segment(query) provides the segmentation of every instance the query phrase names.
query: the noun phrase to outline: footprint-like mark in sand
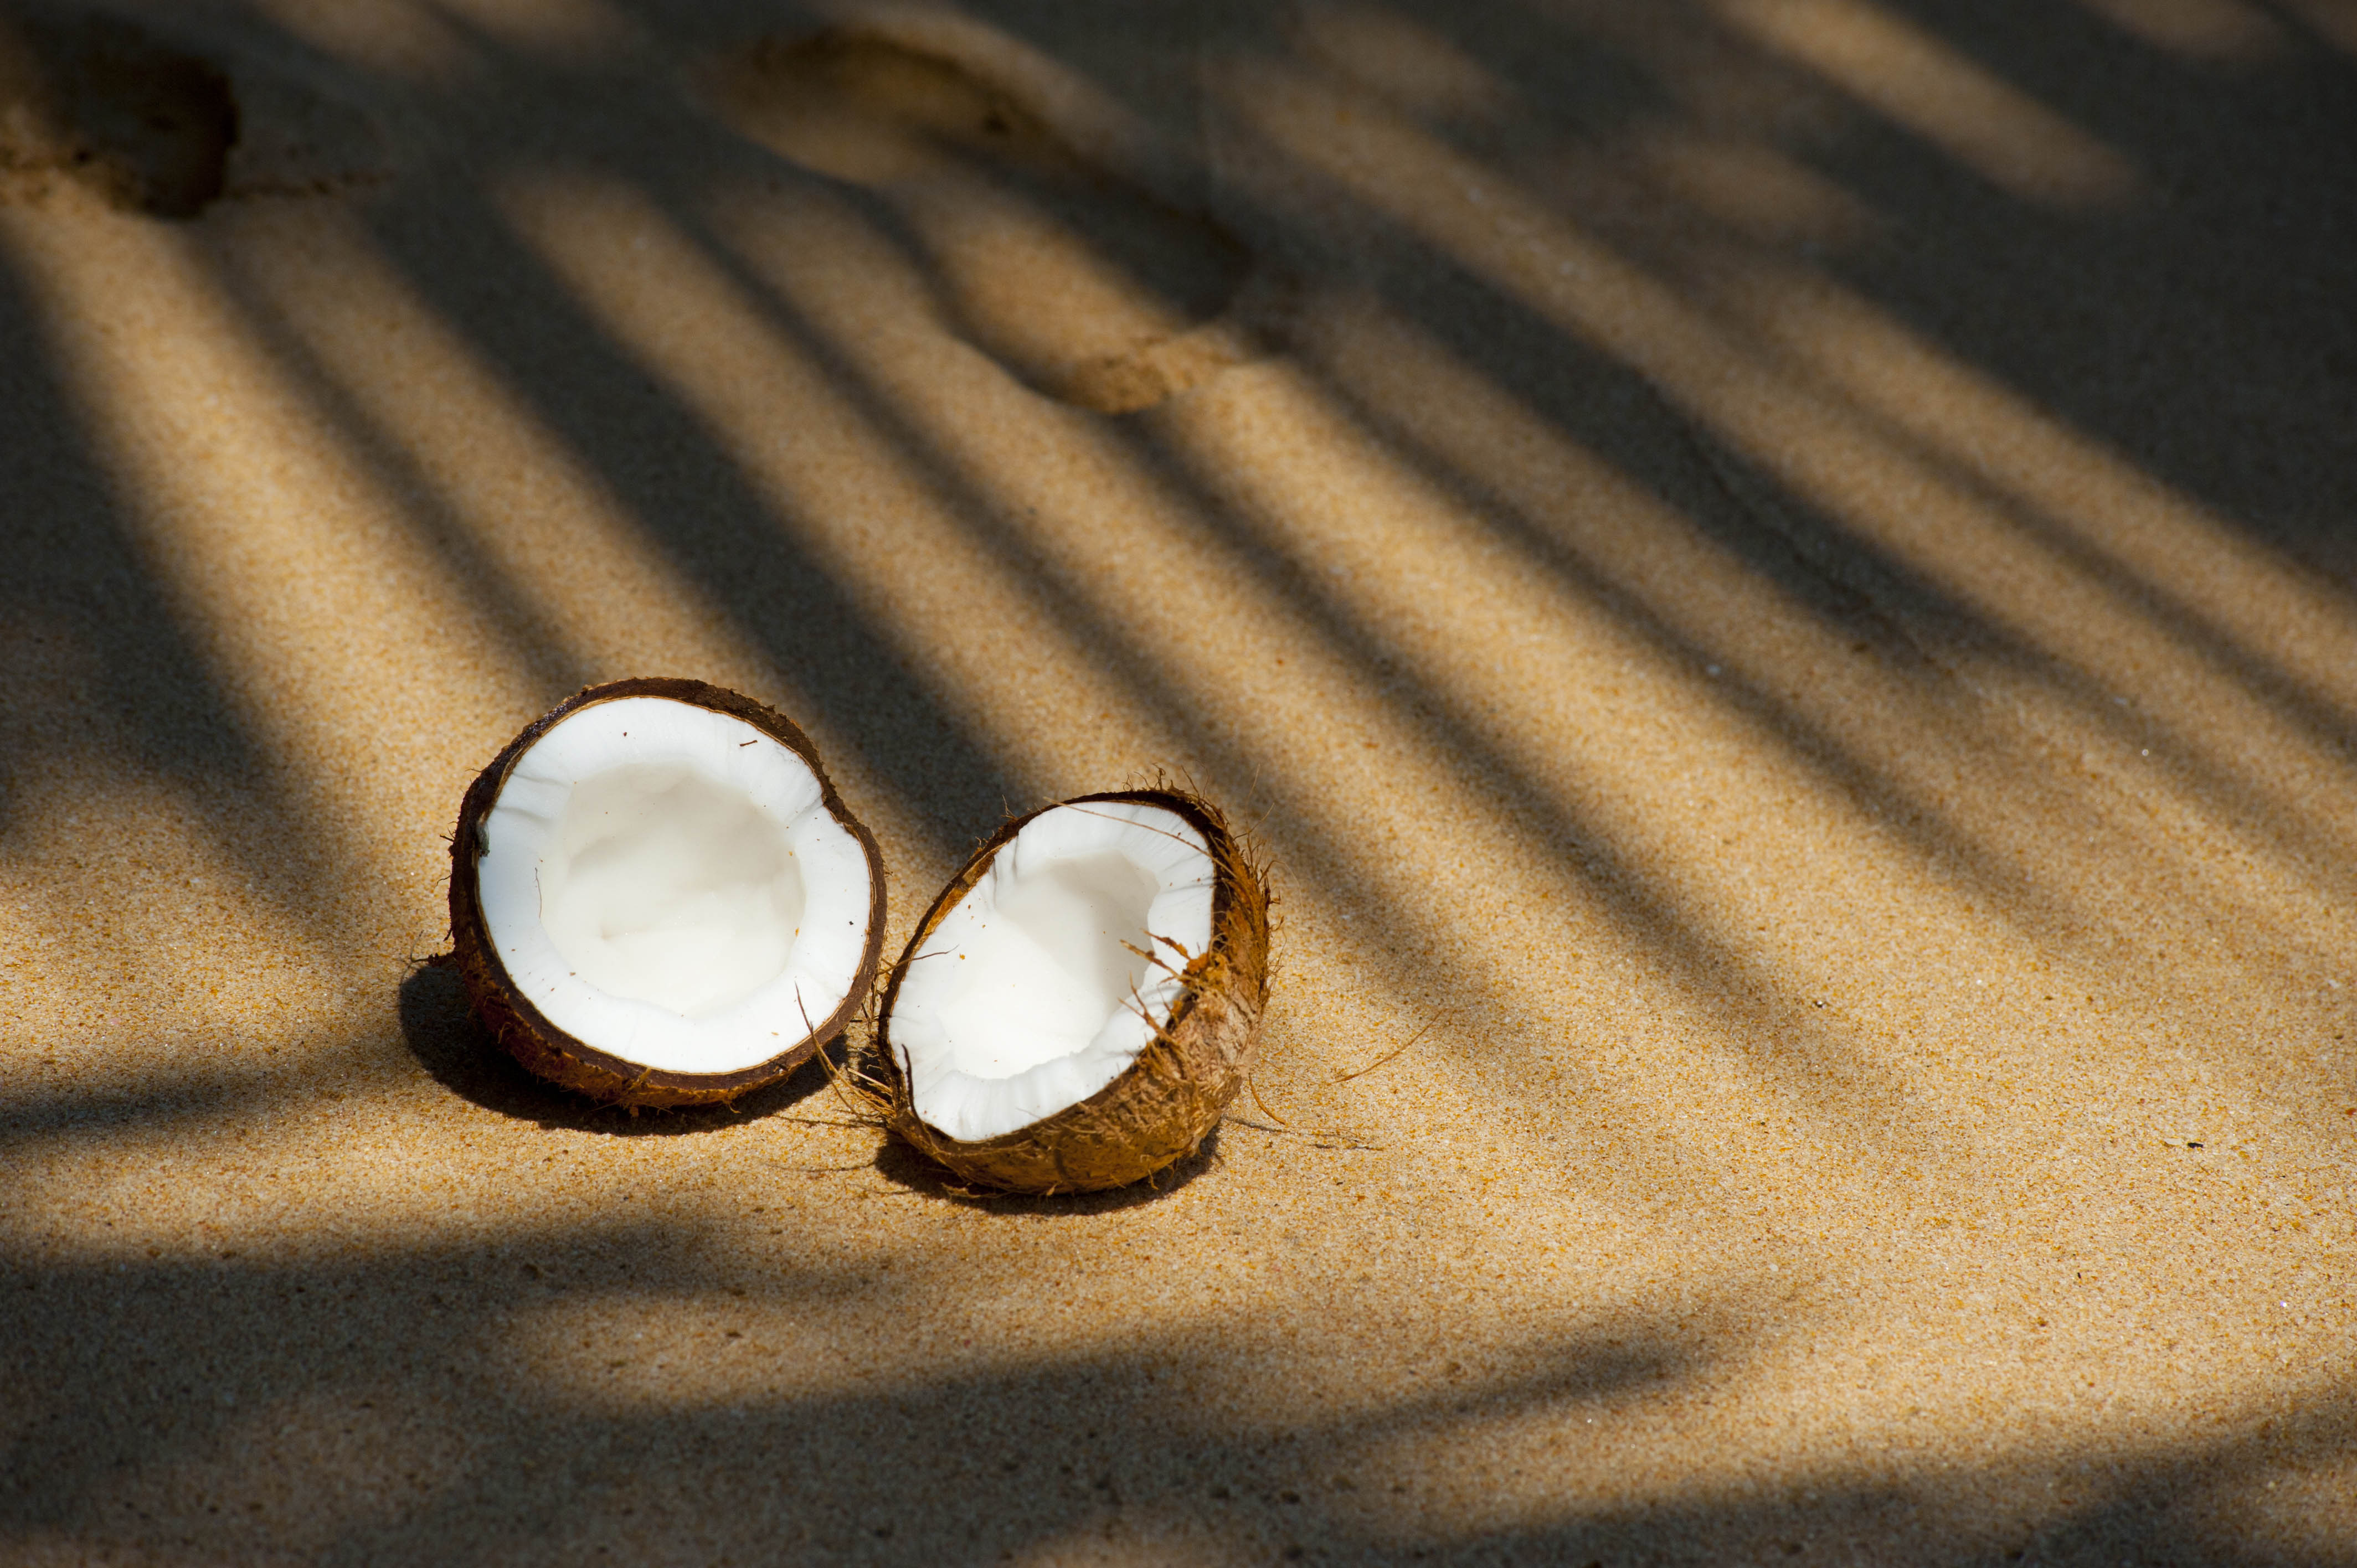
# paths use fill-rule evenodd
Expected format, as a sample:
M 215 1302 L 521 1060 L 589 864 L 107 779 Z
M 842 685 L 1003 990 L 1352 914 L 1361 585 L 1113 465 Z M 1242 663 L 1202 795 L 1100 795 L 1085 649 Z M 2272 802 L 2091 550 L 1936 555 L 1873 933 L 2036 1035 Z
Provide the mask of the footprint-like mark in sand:
M 1241 303 L 1254 274 L 1254 256 L 1226 231 L 1084 157 L 1020 96 L 955 60 L 877 36 L 835 31 L 797 40 L 765 39 L 718 62 L 700 81 L 706 102 L 735 130 L 805 168 L 865 189 L 888 205 L 923 252 L 965 335 L 1039 391 L 1100 412 L 1126 413 L 1154 405 L 1257 351 Z
M 94 192 L 117 207 L 162 218 L 189 219 L 223 198 L 319 194 L 389 178 L 378 133 L 364 115 L 282 72 L 231 70 L 113 17 L 25 7 L 0 8 L 0 200 L 39 201 L 64 181 Z
M 189 218 L 223 194 L 230 150 L 239 134 L 237 103 L 226 75 L 205 59 L 172 49 L 129 25 L 111 18 L 0 12 L 0 172 L 13 195 L 38 195 L 59 177 L 90 187 L 118 206 L 165 217 Z

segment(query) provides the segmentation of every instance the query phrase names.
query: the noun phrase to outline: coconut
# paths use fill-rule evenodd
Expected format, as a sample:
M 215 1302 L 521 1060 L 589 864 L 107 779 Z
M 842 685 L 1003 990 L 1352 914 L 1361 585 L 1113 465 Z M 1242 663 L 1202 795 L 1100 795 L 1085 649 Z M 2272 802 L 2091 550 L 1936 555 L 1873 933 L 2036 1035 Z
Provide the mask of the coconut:
M 453 843 L 449 897 L 455 956 L 478 1018 L 528 1070 L 595 1099 L 635 1108 L 722 1103 L 784 1077 L 841 1033 L 872 994 L 881 946 L 886 881 L 875 839 L 844 805 L 804 733 L 784 716 L 740 694 L 692 680 L 640 678 L 585 689 L 527 727 L 479 774 L 465 795 Z
M 1141 1180 L 1196 1150 L 1243 1085 L 1252 1061 L 1268 985 L 1269 896 L 1265 881 L 1214 807 L 1189 793 L 1158 789 L 1078 797 L 1009 822 L 982 846 L 929 908 L 894 971 L 881 1008 L 868 1080 L 888 1126 L 915 1148 L 968 1182 L 1028 1193 L 1098 1190 Z

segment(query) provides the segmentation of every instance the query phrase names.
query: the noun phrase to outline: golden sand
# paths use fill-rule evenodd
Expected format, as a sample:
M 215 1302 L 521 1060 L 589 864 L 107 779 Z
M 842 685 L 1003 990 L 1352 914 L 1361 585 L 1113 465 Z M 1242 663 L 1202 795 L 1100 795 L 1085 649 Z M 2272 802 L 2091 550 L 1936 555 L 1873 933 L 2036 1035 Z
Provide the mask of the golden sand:
M 1483 0 L 1465 6 L 629 4 L 624 0 L 158 1 L 0 16 L 0 1561 L 46 1563 L 2345 1562 L 2357 1548 L 2351 1152 L 2357 1147 L 2357 497 L 2348 162 L 2357 31 L 2333 0 Z M 677 672 L 742 689 L 800 721 L 888 857 L 894 952 L 935 891 L 1006 813 L 1171 771 L 1251 822 L 1276 868 L 1279 969 L 1254 1095 L 1161 1187 L 1085 1199 L 969 1200 L 841 1111 L 814 1069 L 733 1114 L 601 1112 L 536 1084 L 488 1047 L 443 968 L 445 840 L 467 779 L 526 721 L 584 682 Z

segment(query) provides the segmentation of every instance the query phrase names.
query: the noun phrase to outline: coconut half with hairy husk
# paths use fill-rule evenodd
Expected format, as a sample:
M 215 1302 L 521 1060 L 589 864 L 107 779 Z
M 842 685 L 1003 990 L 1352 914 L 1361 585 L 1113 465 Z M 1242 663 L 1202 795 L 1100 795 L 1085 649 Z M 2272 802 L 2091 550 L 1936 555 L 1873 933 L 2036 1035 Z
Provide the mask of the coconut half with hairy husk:
M 603 1102 L 660 1108 L 725 1102 L 783 1078 L 841 1033 L 871 995 L 880 953 L 886 883 L 875 839 L 844 805 L 806 736 L 783 715 L 741 694 L 690 679 L 640 678 L 585 689 L 527 727 L 475 779 L 463 801 L 455 839 L 449 898 L 455 957 L 478 1017 L 527 1069 Z
M 971 1184 L 1029 1193 L 1099 1190 L 1140 1181 L 1196 1150 L 1242 1086 L 1251 1065 L 1268 987 L 1269 896 L 1265 879 L 1215 808 L 1188 792 L 1157 789 L 1080 797 L 1010 822 L 982 846 L 926 913 L 893 974 L 880 1012 L 870 1085 L 893 1132 Z

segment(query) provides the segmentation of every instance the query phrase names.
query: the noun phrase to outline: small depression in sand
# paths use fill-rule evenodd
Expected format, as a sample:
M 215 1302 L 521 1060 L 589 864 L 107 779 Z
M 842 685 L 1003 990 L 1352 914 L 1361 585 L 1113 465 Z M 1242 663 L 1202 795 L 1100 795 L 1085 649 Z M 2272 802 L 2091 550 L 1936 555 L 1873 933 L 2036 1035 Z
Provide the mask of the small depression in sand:
M 0 196 L 37 196 L 59 177 L 91 188 L 117 206 L 162 217 L 189 218 L 224 193 L 230 152 L 239 134 L 239 110 L 228 77 L 210 62 L 171 48 L 117 19 L 12 9 L 0 12 Z
M 861 188 L 888 208 L 892 225 L 919 247 L 963 334 L 1039 391 L 1109 413 L 1134 411 L 1160 402 L 1254 351 L 1235 307 L 1254 264 L 1248 250 L 1211 220 L 1188 212 L 1082 155 L 1018 95 L 958 62 L 878 37 L 833 32 L 797 40 L 764 39 L 714 64 L 697 83 L 707 104 L 732 128 L 804 168 Z
M 63 186 L 84 189 L 122 209 L 166 219 L 190 219 L 221 199 L 319 195 L 382 183 L 391 176 L 382 137 L 373 121 L 330 91 L 284 70 L 233 68 L 193 53 L 118 18 L 19 6 L 0 6 L 0 201 L 38 202 Z

